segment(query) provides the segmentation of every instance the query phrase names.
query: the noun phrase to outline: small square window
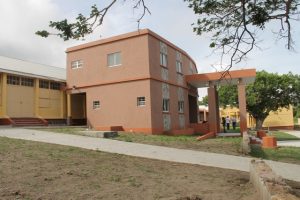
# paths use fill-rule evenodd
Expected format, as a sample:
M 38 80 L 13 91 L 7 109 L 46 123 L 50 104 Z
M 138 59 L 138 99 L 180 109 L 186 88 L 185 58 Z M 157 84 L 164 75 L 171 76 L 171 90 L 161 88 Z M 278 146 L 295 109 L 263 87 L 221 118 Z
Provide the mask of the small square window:
M 16 85 L 20 85 L 20 77 L 11 75 L 8 75 L 7 78 L 7 84 Z
M 50 82 L 50 89 L 55 90 L 60 90 L 61 88 L 61 84 L 57 82 Z
M 93 109 L 99 109 L 100 107 L 100 101 L 93 101 Z
M 163 112 L 169 112 L 170 106 L 170 100 L 169 99 L 165 99 L 164 97 L 163 102 Z
M 39 80 L 39 88 L 49 89 L 49 81 L 43 80 Z
M 24 86 L 33 87 L 34 85 L 34 79 L 23 77 L 21 77 L 21 85 Z
M 145 97 L 137 97 L 137 106 L 145 106 Z
M 81 60 L 75 60 L 77 61 L 72 61 L 71 64 L 71 68 L 73 69 L 82 68 L 83 66 L 83 61 Z
M 116 66 L 121 65 L 121 52 L 115 52 L 117 53 L 112 53 L 107 55 L 107 64 L 109 67 L 113 67 Z

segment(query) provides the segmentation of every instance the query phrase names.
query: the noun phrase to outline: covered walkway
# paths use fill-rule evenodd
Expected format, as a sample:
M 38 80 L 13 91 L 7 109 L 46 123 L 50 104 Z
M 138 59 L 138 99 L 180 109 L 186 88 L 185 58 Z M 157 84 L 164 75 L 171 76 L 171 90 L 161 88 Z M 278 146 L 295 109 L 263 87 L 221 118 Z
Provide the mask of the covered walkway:
M 246 100 L 246 94 L 245 87 L 246 85 L 254 82 L 256 74 L 256 69 L 245 69 L 241 70 L 228 71 L 227 73 L 222 72 L 209 73 L 201 74 L 194 74 L 185 76 L 186 81 L 192 86 L 196 88 L 201 88 L 208 87 L 208 100 L 209 116 L 208 121 L 209 127 L 209 131 L 215 133 L 215 134 L 220 133 L 220 117 L 217 87 L 224 85 L 237 85 L 238 91 L 238 98 L 240 114 L 240 132 L 242 133 L 247 130 L 247 123 Z

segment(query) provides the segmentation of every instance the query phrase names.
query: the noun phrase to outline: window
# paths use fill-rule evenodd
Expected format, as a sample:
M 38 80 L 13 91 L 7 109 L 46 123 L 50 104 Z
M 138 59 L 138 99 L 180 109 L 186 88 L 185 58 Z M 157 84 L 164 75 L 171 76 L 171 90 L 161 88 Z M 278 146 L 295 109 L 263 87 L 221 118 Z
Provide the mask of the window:
M 49 81 L 43 80 L 39 80 L 39 88 L 42 88 L 49 89 Z
M 21 77 L 21 84 L 22 86 L 26 86 L 33 87 L 34 85 L 34 79 L 23 77 Z
M 100 107 L 100 101 L 96 100 L 98 101 L 93 101 L 93 109 L 99 109 Z
M 114 53 L 108 54 L 107 59 L 107 63 L 109 67 L 111 67 L 121 65 L 121 52 L 118 52 Z
M 160 53 L 160 65 L 166 67 L 167 67 L 167 55 L 163 53 Z
M 145 97 L 137 97 L 137 106 L 145 106 Z
M 57 82 L 50 82 L 50 89 L 56 90 L 60 90 L 61 86 L 61 84 Z
M 7 78 L 7 84 L 16 85 L 20 85 L 20 77 L 11 75 L 8 75 Z
M 82 68 L 83 66 L 83 61 L 81 60 L 75 60 L 77 61 L 72 61 L 71 64 L 71 68 L 73 69 Z
M 182 62 L 177 60 L 176 63 L 176 70 L 178 73 L 182 73 Z
M 165 99 L 164 97 L 163 102 L 163 112 L 169 112 L 170 106 L 170 100 L 169 99 Z
M 178 101 L 178 111 L 179 113 L 183 113 L 184 111 L 184 101 Z
M 160 43 L 160 65 L 166 67 L 167 67 L 167 45 L 165 43 L 161 42 Z

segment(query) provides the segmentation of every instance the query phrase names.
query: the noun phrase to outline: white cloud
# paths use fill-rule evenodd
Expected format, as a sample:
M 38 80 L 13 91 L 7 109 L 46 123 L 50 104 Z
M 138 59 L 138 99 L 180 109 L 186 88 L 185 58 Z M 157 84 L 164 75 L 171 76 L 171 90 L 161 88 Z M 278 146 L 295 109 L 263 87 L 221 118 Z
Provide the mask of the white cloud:
M 136 20 L 141 11 L 133 11 L 131 1 L 127 1 L 116 5 L 110 10 L 104 21 L 104 25 L 93 34 L 86 37 L 86 41 L 73 41 L 65 42 L 61 39 L 53 36 L 45 39 L 35 35 L 34 32 L 43 29 L 48 29 L 48 24 L 50 20 L 74 19 L 78 13 L 88 14 L 91 6 L 96 3 L 101 7 L 108 4 L 110 0 L 99 1 L 89 0 L 82 1 L 78 0 L 2 0 L 0 3 L 0 22 L 2 26 L 0 34 L 0 55 L 23 59 L 53 65 L 65 67 L 65 49 L 71 46 L 94 40 L 137 30 Z M 196 61 L 199 72 L 210 72 L 215 70 L 210 66 L 220 63 L 220 55 L 211 55 L 211 50 L 208 46 L 210 41 L 210 35 L 198 36 L 193 32 L 191 24 L 197 19 L 192 10 L 187 7 L 187 3 L 182 1 L 166 0 L 152 0 L 146 2 L 150 9 L 152 15 L 144 18 L 141 24 L 141 28 L 149 28 L 156 32 L 184 50 Z M 262 69 L 284 73 L 291 71 L 295 73 L 300 73 L 299 62 L 299 53 L 292 53 L 285 50 L 282 44 L 274 44 L 273 35 L 270 33 L 263 32 L 262 37 L 264 51 L 256 50 L 249 55 L 249 59 L 237 65 L 237 68 L 255 67 L 261 70 Z M 296 46 L 299 52 L 300 41 L 296 37 L 300 32 L 298 24 L 294 24 L 295 32 Z M 224 61 L 228 63 L 228 59 Z

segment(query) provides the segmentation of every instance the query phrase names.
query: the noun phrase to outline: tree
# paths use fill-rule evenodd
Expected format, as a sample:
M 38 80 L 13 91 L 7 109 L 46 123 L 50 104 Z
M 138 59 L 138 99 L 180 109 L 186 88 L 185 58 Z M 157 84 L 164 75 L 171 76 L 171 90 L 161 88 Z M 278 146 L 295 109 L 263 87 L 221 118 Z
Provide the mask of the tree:
M 228 105 L 235 107 L 239 106 L 238 105 L 238 99 L 237 86 L 235 85 L 230 85 L 230 81 L 229 83 L 228 81 L 229 85 L 225 85 L 221 87 L 220 86 L 218 90 L 219 100 L 219 106 L 224 108 Z
M 208 104 L 208 96 L 205 96 L 201 99 L 203 100 L 198 101 L 198 105 L 202 105 L 207 106 Z
M 300 79 L 298 75 L 293 75 L 292 73 L 280 75 L 276 73 L 267 73 L 266 71 L 257 72 L 256 80 L 253 84 L 249 84 L 246 88 L 247 110 L 251 116 L 255 117 L 256 123 L 256 129 L 261 129 L 264 121 L 271 111 L 276 111 L 282 108 L 289 108 L 290 105 L 298 105 L 300 98 Z M 231 105 L 235 106 L 238 99 L 237 94 L 236 86 L 223 86 L 218 89 L 219 95 L 219 100 L 221 105 Z
M 184 0 L 188 5 L 193 10 L 195 14 L 199 16 L 197 21 L 193 26 L 193 30 L 199 35 L 206 33 L 213 33 L 210 45 L 215 51 L 221 50 L 222 54 L 221 59 L 221 64 L 224 55 L 230 55 L 230 64 L 225 68 L 221 78 L 225 77 L 231 67 L 244 59 L 249 52 L 257 45 L 258 33 L 264 29 L 266 25 L 278 20 L 278 32 L 279 38 L 286 39 L 286 45 L 288 49 L 292 49 L 293 44 L 292 33 L 292 27 L 291 20 L 295 20 L 299 19 L 299 10 L 300 0 L 221 0 Z M 57 35 L 65 40 L 74 39 L 83 39 L 87 34 L 91 34 L 97 27 L 101 26 L 108 11 L 118 2 L 125 2 L 121 0 L 111 0 L 110 4 L 100 10 L 95 4 L 91 8 L 90 14 L 86 16 L 79 13 L 74 22 L 70 22 L 66 19 L 56 22 L 50 21 L 49 26 L 59 32 L 53 33 L 46 30 L 37 31 L 36 34 L 45 37 L 52 35 Z M 142 19 L 147 13 L 151 14 L 146 4 L 146 0 L 127 0 L 126 3 L 133 2 L 133 9 L 141 9 L 142 13 L 137 20 L 138 28 Z
M 278 21 L 278 32 L 279 38 L 283 38 L 287 40 L 286 45 L 288 49 L 291 49 L 293 44 L 291 28 L 292 30 L 291 20 L 299 18 L 299 10 L 300 0 L 224 0 L 220 1 L 216 0 L 184 0 L 189 3 L 189 7 L 193 9 L 195 13 L 199 16 L 197 21 L 194 25 L 194 31 L 199 35 L 210 32 L 213 34 L 210 46 L 216 50 L 221 50 L 222 54 L 222 58 L 225 54 L 230 54 L 230 64 L 225 67 L 225 73 L 222 74 L 222 78 L 225 77 L 229 70 L 233 65 L 243 60 L 246 56 L 257 44 L 257 38 L 258 32 L 264 30 L 265 25 L 274 21 Z

